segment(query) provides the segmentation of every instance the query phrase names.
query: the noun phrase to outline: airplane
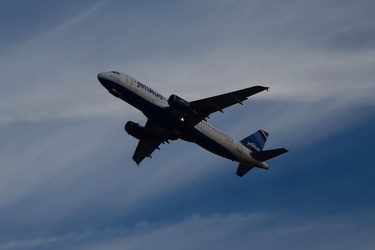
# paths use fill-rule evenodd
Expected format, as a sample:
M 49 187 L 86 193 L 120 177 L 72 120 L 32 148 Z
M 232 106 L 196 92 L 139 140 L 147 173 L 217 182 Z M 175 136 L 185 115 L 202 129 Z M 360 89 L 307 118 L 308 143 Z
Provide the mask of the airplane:
M 239 163 L 236 174 L 241 177 L 255 167 L 263 169 L 268 169 L 269 167 L 266 161 L 289 151 L 284 148 L 280 148 L 268 150 L 262 150 L 269 134 L 265 131 L 261 129 L 239 141 L 234 139 L 214 127 L 207 122 L 210 114 L 218 111 L 223 113 L 223 109 L 235 104 L 242 104 L 250 96 L 269 89 L 268 87 L 259 86 L 255 86 L 224 94 L 194 101 L 189 102 L 174 94 L 167 98 L 139 81 L 126 74 L 115 71 L 109 72 L 102 72 L 97 75 L 99 82 L 114 96 L 123 100 L 138 109 L 148 118 L 144 127 L 132 121 L 128 121 L 124 128 L 127 133 L 139 140 L 136 150 L 132 158 L 138 165 L 147 157 L 151 158 L 151 154 L 157 149 L 160 150 L 159 146 L 174 140 L 181 139 L 189 142 L 193 142 L 205 149 L 217 155 Z

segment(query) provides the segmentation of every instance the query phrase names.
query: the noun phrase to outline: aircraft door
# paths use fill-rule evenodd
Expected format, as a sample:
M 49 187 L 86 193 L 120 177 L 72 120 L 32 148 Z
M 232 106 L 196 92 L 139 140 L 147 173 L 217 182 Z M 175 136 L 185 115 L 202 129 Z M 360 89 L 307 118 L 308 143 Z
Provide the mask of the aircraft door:
M 132 91 L 135 93 L 137 93 L 137 84 L 136 80 L 135 80 L 131 77 L 127 75 L 127 82 L 128 82 L 131 87 L 132 85 Z
M 238 150 L 241 154 L 242 152 L 242 147 L 243 147 L 241 143 L 239 142 L 238 141 L 237 152 Z

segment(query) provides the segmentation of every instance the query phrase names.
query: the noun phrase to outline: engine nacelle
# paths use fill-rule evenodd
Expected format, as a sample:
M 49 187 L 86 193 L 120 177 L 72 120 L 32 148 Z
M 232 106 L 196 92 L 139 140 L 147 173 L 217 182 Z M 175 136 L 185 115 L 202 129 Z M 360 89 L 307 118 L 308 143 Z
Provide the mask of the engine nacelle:
M 148 133 L 144 127 L 139 125 L 140 124 L 130 121 L 129 121 L 126 123 L 124 128 L 127 133 L 139 140 L 148 140 L 150 139 Z
M 194 113 L 194 109 L 190 106 L 189 102 L 183 99 L 176 95 L 171 95 L 168 100 L 168 102 L 169 106 L 185 114 L 192 114 Z

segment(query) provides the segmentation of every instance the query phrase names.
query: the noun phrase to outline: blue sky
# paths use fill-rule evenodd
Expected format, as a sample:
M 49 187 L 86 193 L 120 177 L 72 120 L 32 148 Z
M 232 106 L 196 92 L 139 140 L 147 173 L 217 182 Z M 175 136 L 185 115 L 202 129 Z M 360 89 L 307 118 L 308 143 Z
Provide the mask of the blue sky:
M 373 233 L 375 229 L 374 151 L 375 147 L 375 22 L 373 1 L 223 1 L 1 1 L 0 8 L 0 232 L 0 249 L 245 249 L 372 249 L 375 244 Z M 289 153 L 269 161 L 270 170 L 255 169 L 242 178 L 235 176 L 236 164 L 207 152 L 195 145 L 180 141 L 164 146 L 138 168 L 131 159 L 137 141 L 125 133 L 122 126 L 130 120 L 144 124 L 146 120 L 142 113 L 108 93 L 96 79 L 97 72 L 115 70 L 129 74 L 166 96 L 177 94 L 187 100 L 194 100 L 259 84 L 270 87 L 270 91 L 258 94 L 241 105 L 230 107 L 222 114 L 213 114 L 209 122 L 239 140 L 261 128 L 271 133 L 265 148 L 286 147 Z

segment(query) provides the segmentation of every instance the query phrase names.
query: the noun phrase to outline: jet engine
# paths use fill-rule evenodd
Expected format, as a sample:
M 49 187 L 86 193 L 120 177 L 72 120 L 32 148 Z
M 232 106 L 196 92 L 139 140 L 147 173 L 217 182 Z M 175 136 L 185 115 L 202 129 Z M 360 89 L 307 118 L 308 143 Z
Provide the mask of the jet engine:
M 124 128 L 127 133 L 139 140 L 149 140 L 150 136 L 149 137 L 148 133 L 145 128 L 137 123 L 130 121 L 128 121 L 125 125 L 125 127 Z
M 171 95 L 168 100 L 168 102 L 169 106 L 185 114 L 193 115 L 194 113 L 194 109 L 190 106 L 189 102 L 183 99 L 176 95 Z

